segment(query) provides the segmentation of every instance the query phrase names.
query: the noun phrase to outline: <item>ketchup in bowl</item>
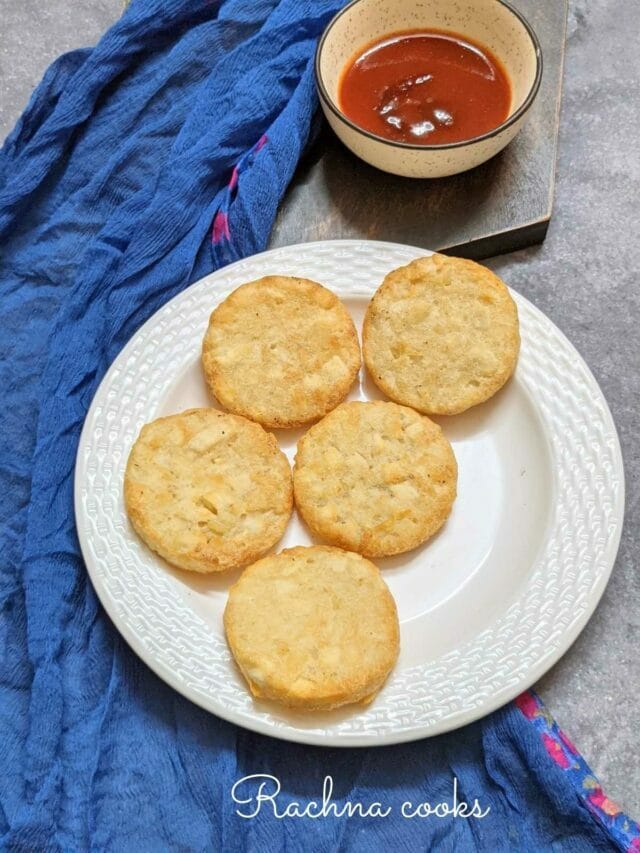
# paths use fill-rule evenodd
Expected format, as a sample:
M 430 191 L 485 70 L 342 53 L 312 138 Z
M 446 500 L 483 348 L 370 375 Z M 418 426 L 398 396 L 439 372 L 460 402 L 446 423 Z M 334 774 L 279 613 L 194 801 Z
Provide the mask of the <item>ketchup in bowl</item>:
M 511 84 L 499 59 L 487 48 L 455 33 L 435 30 L 395 32 L 368 46 L 346 65 L 339 84 L 339 105 L 345 116 L 364 130 L 393 141 L 418 145 L 443 145 L 468 140 L 493 130 L 507 119 L 511 106 Z

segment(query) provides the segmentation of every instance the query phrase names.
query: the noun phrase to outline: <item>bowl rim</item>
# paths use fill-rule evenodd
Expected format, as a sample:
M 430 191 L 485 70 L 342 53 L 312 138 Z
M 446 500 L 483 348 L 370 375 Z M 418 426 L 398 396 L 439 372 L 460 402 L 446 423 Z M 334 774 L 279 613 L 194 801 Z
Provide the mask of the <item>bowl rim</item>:
M 541 46 L 535 31 L 525 16 L 505 0 L 494 0 L 513 14 L 523 25 L 533 45 L 536 59 L 536 73 L 530 90 L 520 107 L 499 125 L 483 134 L 456 142 L 437 144 L 424 144 L 395 141 L 366 130 L 351 120 L 337 105 L 329 94 L 322 78 L 320 67 L 320 57 L 327 38 L 335 23 L 347 12 L 363 0 L 351 0 L 327 24 L 317 45 L 315 53 L 314 66 L 316 84 L 321 101 L 335 116 L 357 132 L 375 141 L 392 147 L 411 150 L 433 151 L 460 148 L 495 137 L 514 124 L 526 113 L 533 103 L 539 90 L 543 72 L 543 59 Z

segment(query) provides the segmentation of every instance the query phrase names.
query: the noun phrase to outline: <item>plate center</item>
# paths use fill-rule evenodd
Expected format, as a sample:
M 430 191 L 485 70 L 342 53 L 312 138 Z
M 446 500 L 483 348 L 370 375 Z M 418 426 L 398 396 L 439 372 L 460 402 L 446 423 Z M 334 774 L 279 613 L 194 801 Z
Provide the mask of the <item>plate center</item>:
M 402 629 L 402 661 L 409 666 L 437 658 L 470 639 L 492 623 L 519 594 L 545 538 L 554 487 L 550 452 L 536 407 L 517 374 L 492 400 L 455 417 L 436 419 L 452 444 L 459 468 L 458 495 L 451 515 L 440 532 L 419 548 L 399 556 L 376 560 L 396 600 Z M 194 576 L 175 570 L 175 578 L 188 592 L 189 603 L 221 637 L 221 619 L 229 586 L 237 579 L 239 572 L 228 576 Z M 216 405 L 205 384 L 198 353 L 188 362 L 164 395 L 158 416 L 178 412 L 191 407 Z M 295 511 L 285 534 L 275 550 L 316 542 Z M 386 399 L 363 370 L 348 399 Z M 293 465 L 297 442 L 305 430 L 274 430 L 282 448 Z M 357 326 L 361 328 L 367 299 L 345 300 Z

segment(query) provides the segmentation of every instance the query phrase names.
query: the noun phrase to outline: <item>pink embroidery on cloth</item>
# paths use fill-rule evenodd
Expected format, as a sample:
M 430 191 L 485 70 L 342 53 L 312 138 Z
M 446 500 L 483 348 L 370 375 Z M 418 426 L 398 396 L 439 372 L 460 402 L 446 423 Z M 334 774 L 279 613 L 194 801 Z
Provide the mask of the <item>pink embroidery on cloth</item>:
M 229 215 L 230 206 L 237 190 L 241 174 L 252 164 L 256 156 L 266 144 L 268 140 L 267 136 L 263 134 L 255 145 L 241 157 L 232 170 L 230 178 L 223 195 L 220 207 L 214 215 L 211 238 L 214 245 L 230 240 Z
M 218 243 L 222 241 L 222 239 L 229 239 L 230 237 L 228 221 L 228 217 L 226 213 L 218 211 L 214 218 L 212 233 L 212 239 L 214 243 Z
M 526 691 L 515 699 L 515 704 L 526 718 L 533 724 L 539 733 L 546 751 L 554 762 L 569 775 L 579 797 L 594 818 L 599 822 L 619 848 L 626 853 L 640 853 L 640 825 L 625 815 L 620 807 L 605 795 L 597 779 L 593 774 L 584 759 L 570 740 L 559 727 L 538 696 L 531 691 Z

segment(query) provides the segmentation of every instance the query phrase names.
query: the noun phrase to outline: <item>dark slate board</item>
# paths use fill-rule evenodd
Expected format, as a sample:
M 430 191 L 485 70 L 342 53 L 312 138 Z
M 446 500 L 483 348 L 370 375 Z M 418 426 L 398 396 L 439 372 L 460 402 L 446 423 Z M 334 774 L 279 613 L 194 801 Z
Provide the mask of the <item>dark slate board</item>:
M 362 238 L 394 241 L 478 259 L 519 249 L 542 241 L 546 234 L 552 209 L 568 0 L 512 0 L 536 29 L 543 52 L 544 72 L 540 92 L 523 129 L 510 146 L 486 164 L 461 175 L 435 180 L 406 179 L 384 173 L 360 161 L 337 140 L 326 124 L 299 167 L 282 204 L 271 239 L 271 246 L 334 238 Z

